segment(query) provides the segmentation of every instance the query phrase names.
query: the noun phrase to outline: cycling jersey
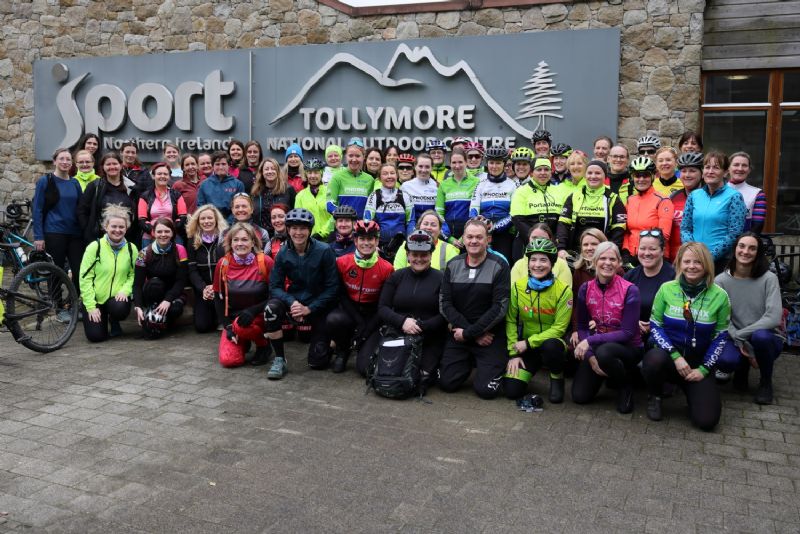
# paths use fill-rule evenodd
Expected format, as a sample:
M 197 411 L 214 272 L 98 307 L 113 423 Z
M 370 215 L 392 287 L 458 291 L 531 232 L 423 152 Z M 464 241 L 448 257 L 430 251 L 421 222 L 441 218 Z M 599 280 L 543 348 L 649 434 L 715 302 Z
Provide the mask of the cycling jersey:
M 358 266 L 355 261 L 355 255 L 351 253 L 336 259 L 336 266 L 347 298 L 355 304 L 377 304 L 383 284 L 393 272 L 393 266 L 387 261 L 379 257 L 374 265 L 366 269 Z
M 518 187 L 512 179 L 507 178 L 504 173 L 498 177 L 487 176 L 485 180 L 479 181 L 474 191 L 470 204 L 469 217 L 473 217 L 480 214 L 492 221 L 494 233 L 512 231 L 510 209 L 512 197 Z
M 398 189 L 387 190 L 381 187 L 369 195 L 364 215 L 364 220 L 375 220 L 380 226 L 380 242 L 383 244 L 387 243 L 397 234 L 401 234 L 406 235 L 407 211 L 403 196 Z
M 524 339 L 530 348 L 539 348 L 547 339 L 558 339 L 562 341 L 570 322 L 572 312 L 573 298 L 571 287 L 560 280 L 555 279 L 552 285 L 541 291 L 532 290 L 528 288 L 528 277 L 518 280 L 512 284 L 508 311 L 506 315 L 506 324 L 507 344 L 510 355 L 516 355 L 514 344 L 519 340 Z M 520 339 L 519 330 L 521 326 L 522 336 Z
M 688 299 L 681 288 L 678 279 L 663 284 L 655 296 L 650 323 L 651 327 L 651 338 L 658 347 L 671 354 L 673 361 L 682 356 L 688 360 L 702 357 L 702 364 L 699 368 L 704 377 L 712 369 L 722 353 L 729 339 L 728 332 L 731 310 L 728 294 L 720 286 L 713 284 L 693 299 Z M 689 321 L 684 317 L 688 311 L 694 320 Z
M 532 226 L 540 222 L 547 223 L 554 234 L 563 204 L 560 187 L 547 184 L 543 186 L 532 179 L 518 188 L 513 194 L 510 209 L 510 214 L 517 232 L 525 238 L 529 235 Z
M 585 186 L 567 198 L 561 213 L 557 230 L 558 249 L 579 250 L 578 240 L 584 230 L 591 227 L 596 228 L 602 232 L 621 249 L 626 223 L 626 212 L 617 195 L 604 186 L 593 190 Z
M 437 165 L 432 165 L 431 173 L 431 177 L 436 181 L 441 184 L 447 176 L 450 170 L 445 164 L 439 164 Z
M 639 247 L 640 231 L 655 228 L 661 229 L 665 241 L 664 254 L 669 255 L 669 242 L 671 234 L 674 214 L 674 209 L 670 199 L 662 197 L 651 187 L 643 193 L 638 191 L 628 199 L 626 230 L 623 243 L 623 249 L 628 251 L 632 256 L 636 256 Z
M 653 186 L 658 193 L 663 197 L 668 198 L 673 193 L 683 188 L 683 184 L 679 178 L 680 174 L 676 170 L 676 174 L 669 180 L 664 180 L 661 178 L 656 176 L 653 181 Z
M 403 196 L 405 207 L 407 211 L 407 224 L 406 233 L 409 234 L 413 231 L 418 220 L 421 214 L 426 211 L 435 209 L 438 186 L 435 180 L 431 179 L 425 180 L 416 177 L 402 184 L 400 190 Z
M 478 178 L 466 176 L 460 181 L 455 180 L 452 174 L 448 174 L 447 178 L 442 182 L 437 192 L 436 210 L 447 223 L 449 228 L 449 233 L 444 235 L 460 238 L 463 233 L 463 227 L 469 217 L 469 210 L 472 197 L 478 183 Z
M 334 173 L 328 186 L 327 197 L 327 211 L 332 214 L 336 208 L 341 205 L 347 205 L 351 206 L 355 209 L 359 219 L 363 218 L 363 214 L 368 196 L 372 193 L 375 182 L 373 177 L 367 173 L 362 171 L 359 175 L 353 175 L 347 166 Z
M 684 188 L 670 195 L 670 201 L 672 202 L 674 210 L 672 228 L 669 240 L 669 254 L 666 258 L 671 261 L 674 260 L 678 250 L 682 243 L 681 238 L 681 225 L 683 217 L 685 204 L 689 193 Z
M 323 185 L 319 185 L 319 189 L 315 195 L 311 186 L 305 188 L 296 195 L 294 202 L 294 207 L 306 209 L 312 213 L 314 217 L 314 225 L 311 234 L 324 239 L 329 235 L 332 218 L 331 214 L 327 212 L 326 206 L 327 200 L 327 186 Z

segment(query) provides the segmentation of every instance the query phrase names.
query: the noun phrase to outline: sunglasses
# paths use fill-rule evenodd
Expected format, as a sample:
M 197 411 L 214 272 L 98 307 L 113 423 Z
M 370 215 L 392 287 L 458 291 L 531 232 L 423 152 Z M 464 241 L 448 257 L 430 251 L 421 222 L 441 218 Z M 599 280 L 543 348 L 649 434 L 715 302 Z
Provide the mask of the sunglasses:
M 467 157 L 469 159 L 475 159 L 479 160 L 483 157 L 479 154 L 468 154 Z
M 356 146 L 362 148 L 365 146 L 362 140 L 358 138 L 351 138 L 348 142 L 347 146 Z
M 651 179 L 652 175 L 649 173 L 634 173 L 633 177 L 636 179 Z
M 640 155 L 655 155 L 657 151 L 656 149 L 640 149 L 639 152 Z
M 658 229 L 650 229 L 648 230 L 644 230 L 640 231 L 639 236 L 642 237 L 646 237 L 650 236 L 658 238 L 663 236 L 662 230 Z
M 410 166 L 398 166 L 398 171 L 412 171 L 414 167 Z
M 250 197 L 251 196 L 247 193 L 243 192 L 237 192 L 239 193 L 235 193 L 232 198 L 235 198 L 244 197 L 249 199 Z

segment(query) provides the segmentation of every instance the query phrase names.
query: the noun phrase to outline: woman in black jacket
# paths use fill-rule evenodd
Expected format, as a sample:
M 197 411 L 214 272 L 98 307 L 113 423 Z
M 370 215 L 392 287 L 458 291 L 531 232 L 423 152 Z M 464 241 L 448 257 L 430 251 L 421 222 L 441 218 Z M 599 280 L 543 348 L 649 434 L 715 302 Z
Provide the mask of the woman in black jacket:
M 104 231 L 101 227 L 103 210 L 110 204 L 116 204 L 128 209 L 131 214 L 126 239 L 137 244 L 139 239 L 133 239 L 139 232 L 131 229 L 135 220 L 136 206 L 131 197 L 130 192 L 124 181 L 122 174 L 122 160 L 116 152 L 107 152 L 100 161 L 100 178 L 89 183 L 80 199 L 78 206 L 78 220 L 83 234 L 84 242 L 89 243 L 104 235 Z
M 194 327 L 199 334 L 213 331 L 219 323 L 214 304 L 213 277 L 216 265 L 224 253 L 222 246 L 223 235 L 228 226 L 222 214 L 212 205 L 207 205 L 199 207 L 189 221 L 187 227 L 187 234 L 188 276 L 194 292 Z
M 421 366 L 422 385 L 431 386 L 436 380 L 436 371 L 442 355 L 447 332 L 445 319 L 439 313 L 439 294 L 443 275 L 441 271 L 431 268 L 431 260 L 434 247 L 432 237 L 421 229 L 410 234 L 405 244 L 409 266 L 394 272 L 385 283 L 382 289 L 379 302 L 378 314 L 382 322 L 397 331 L 409 335 L 423 335 Z M 369 361 L 357 361 L 357 370 L 365 377 Z

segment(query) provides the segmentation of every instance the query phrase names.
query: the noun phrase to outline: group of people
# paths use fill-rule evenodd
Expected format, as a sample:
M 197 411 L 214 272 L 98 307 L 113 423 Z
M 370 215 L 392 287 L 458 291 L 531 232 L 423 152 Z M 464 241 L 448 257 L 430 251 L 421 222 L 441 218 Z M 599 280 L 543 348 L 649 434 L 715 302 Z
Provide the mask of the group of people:
M 131 142 L 101 156 L 98 136 L 86 135 L 75 151 L 58 150 L 53 157 L 55 169 L 37 181 L 33 207 L 35 247 L 47 251 L 58 265 L 68 265 L 81 295 L 84 332 L 96 343 L 121 334 L 120 324 L 133 310 L 146 338 L 163 335 L 191 303 L 197 332 L 221 331 L 218 360 L 225 366 L 269 364 L 268 379 L 281 379 L 288 373 L 284 341 L 293 337 L 308 343 L 308 367 L 344 372 L 353 353 L 357 371 L 364 376 L 386 330 L 422 337 L 422 385 L 455 392 L 469 379 L 480 398 L 526 396 L 532 375 L 544 368 L 549 374 L 549 401 L 564 402 L 566 377 L 572 376 L 571 397 L 578 404 L 592 402 L 604 384 L 615 391 L 618 412 L 632 412 L 634 385 L 643 380 L 648 390 L 647 416 L 654 421 L 662 419 L 662 399 L 678 385 L 685 391 L 693 424 L 708 431 L 718 423 L 722 408 L 717 383 L 733 373 L 735 388 L 747 390 L 749 368 L 761 371 L 755 402 L 772 403 L 772 366 L 782 347 L 780 290 L 759 237 L 767 209 L 763 192 L 746 182 L 751 166 L 748 154 L 703 153 L 701 136 L 687 131 L 674 150 L 650 134 L 638 139 L 636 155 L 604 136 L 594 141 L 593 157 L 536 131 L 528 148 L 485 147 L 462 137 L 448 146 L 435 139 L 418 155 L 364 147 L 359 139 L 325 149 L 325 159 L 305 159 L 299 144 L 287 147 L 283 164 L 263 155 L 259 142 L 231 142 L 227 152 L 182 156 L 175 145 L 167 145 L 162 160 L 145 170 Z

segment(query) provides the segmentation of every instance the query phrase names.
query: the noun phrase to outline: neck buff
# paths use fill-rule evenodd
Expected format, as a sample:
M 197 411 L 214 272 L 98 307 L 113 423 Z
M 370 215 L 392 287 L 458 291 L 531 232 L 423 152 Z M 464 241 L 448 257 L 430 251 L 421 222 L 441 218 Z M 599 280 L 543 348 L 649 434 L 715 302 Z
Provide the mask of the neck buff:
M 214 242 L 217 238 L 217 234 L 215 233 L 210 233 L 202 232 L 201 237 L 202 242 L 206 244 L 210 244 Z
M 233 258 L 237 265 L 248 265 L 252 264 L 255 259 L 255 254 L 251 251 L 243 258 L 242 258 L 235 254 L 232 254 Z
M 538 292 L 544 290 L 553 285 L 554 281 L 554 277 L 552 272 L 548 273 L 543 279 L 538 279 L 532 276 L 529 277 L 527 287 L 532 290 Z
M 681 288 L 685 295 L 691 299 L 695 298 L 707 288 L 707 285 L 705 279 L 698 283 L 693 285 L 688 282 L 682 273 L 679 278 L 679 283 Z
M 172 242 L 169 243 L 166 247 L 162 248 L 159 245 L 157 241 L 153 241 L 152 245 L 151 247 L 153 252 L 157 254 L 165 254 L 169 252 L 172 248 Z
M 316 185 L 309 185 L 308 187 L 312 195 L 316 197 L 318 193 L 320 185 L 318 184 Z
M 117 243 L 112 242 L 107 233 L 106 236 L 106 240 L 107 242 L 110 246 L 115 254 L 119 252 L 126 244 L 127 242 L 125 238 L 123 237 L 121 241 Z
M 491 174 L 487 172 L 486 176 L 489 181 L 495 183 L 500 183 L 506 180 L 506 175 L 504 172 L 497 176 L 491 175 Z
M 97 176 L 94 170 L 90 170 L 92 171 L 86 172 L 76 171 L 75 178 L 83 182 L 89 182 L 97 178 Z
M 354 253 L 355 262 L 360 268 L 365 269 L 369 269 L 377 263 L 378 258 L 378 254 L 374 253 L 368 258 L 363 258 L 357 250 Z

